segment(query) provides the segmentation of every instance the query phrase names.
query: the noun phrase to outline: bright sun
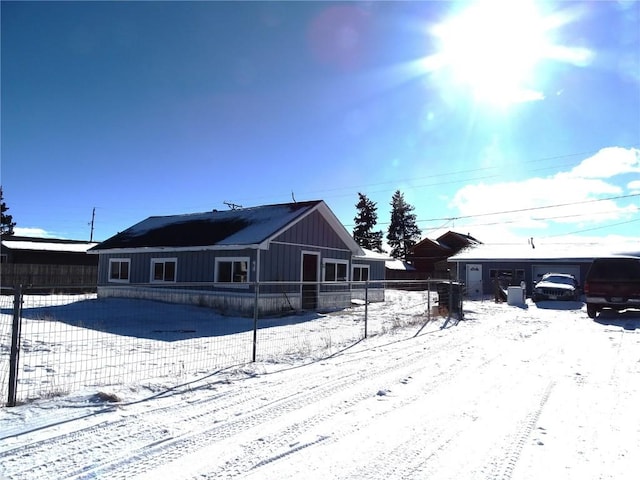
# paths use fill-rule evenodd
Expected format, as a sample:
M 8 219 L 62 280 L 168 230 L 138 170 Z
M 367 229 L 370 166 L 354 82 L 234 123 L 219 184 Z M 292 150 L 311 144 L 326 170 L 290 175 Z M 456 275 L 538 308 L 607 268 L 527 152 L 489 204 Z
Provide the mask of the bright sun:
M 505 106 L 515 103 L 544 99 L 543 94 L 535 88 L 535 69 L 541 60 L 553 56 L 554 48 L 548 37 L 551 28 L 558 27 L 549 19 L 541 16 L 534 2 L 484 0 L 473 4 L 453 18 L 433 28 L 432 33 L 439 42 L 439 52 L 431 60 L 438 64 L 438 68 L 447 73 L 452 83 L 468 89 L 476 101 Z

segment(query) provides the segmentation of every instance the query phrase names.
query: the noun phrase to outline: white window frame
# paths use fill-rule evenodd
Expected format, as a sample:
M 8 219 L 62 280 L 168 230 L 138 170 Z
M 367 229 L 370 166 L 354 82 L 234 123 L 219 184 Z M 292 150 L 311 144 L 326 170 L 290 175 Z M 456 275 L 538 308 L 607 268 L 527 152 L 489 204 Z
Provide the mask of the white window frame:
M 362 264 L 353 264 L 352 267 L 352 275 L 351 277 L 352 281 L 368 281 L 370 278 L 370 265 Z M 355 273 L 356 269 L 362 270 L 366 270 L 367 272 L 367 280 L 357 279 Z
M 108 277 L 108 282 L 113 283 L 129 283 L 131 275 L 131 258 L 109 258 Z M 111 273 L 112 275 L 112 263 L 127 263 L 127 272 L 128 274 L 126 279 L 116 278 L 112 278 Z M 119 268 L 119 272 L 121 272 L 121 268 Z
M 322 260 L 322 274 L 323 282 L 347 282 L 349 279 L 349 261 L 347 260 L 327 258 Z M 327 264 L 336 264 L 336 279 L 327 279 Z M 345 265 L 345 278 L 337 278 L 337 265 Z
M 174 257 L 170 258 L 166 257 L 159 258 L 152 258 L 150 262 L 150 283 L 176 283 L 177 279 L 178 260 Z M 161 263 L 163 264 L 171 262 L 175 264 L 174 269 L 174 276 L 173 280 L 155 279 L 155 266 Z M 163 277 L 164 275 L 164 268 L 163 270 Z
M 214 282 L 224 284 L 225 286 L 248 287 L 251 275 L 250 270 L 250 257 L 219 257 L 215 259 L 214 278 Z M 234 267 L 234 263 L 246 262 L 246 279 L 242 281 L 234 281 L 233 275 Z M 231 263 L 231 281 L 224 281 L 220 280 L 219 270 L 221 263 Z

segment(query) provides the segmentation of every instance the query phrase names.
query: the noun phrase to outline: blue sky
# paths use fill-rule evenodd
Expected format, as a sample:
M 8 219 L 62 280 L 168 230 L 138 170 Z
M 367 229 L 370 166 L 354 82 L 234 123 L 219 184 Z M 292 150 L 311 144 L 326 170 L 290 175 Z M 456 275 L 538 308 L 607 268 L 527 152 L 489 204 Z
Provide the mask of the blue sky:
M 399 189 L 413 207 L 424 236 L 432 238 L 449 229 L 468 233 L 487 243 L 516 242 L 529 238 L 579 241 L 596 238 L 640 237 L 640 2 L 279 2 L 2 2 L 2 70 L 1 179 L 5 199 L 20 233 L 88 240 L 92 210 L 96 208 L 94 240 L 103 240 L 149 216 L 188 213 L 227 208 L 224 201 L 246 206 L 323 198 L 350 232 L 360 191 L 378 204 L 379 229 L 387 230 L 392 193 Z

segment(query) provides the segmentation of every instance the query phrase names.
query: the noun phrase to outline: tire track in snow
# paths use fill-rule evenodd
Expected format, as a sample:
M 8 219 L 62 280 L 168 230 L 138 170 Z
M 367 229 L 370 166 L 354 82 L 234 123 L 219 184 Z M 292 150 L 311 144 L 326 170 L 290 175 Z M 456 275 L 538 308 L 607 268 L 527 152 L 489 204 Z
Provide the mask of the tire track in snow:
M 367 421 L 373 421 L 376 417 L 385 416 L 391 411 L 401 408 L 406 405 L 418 403 L 428 395 L 432 395 L 434 391 L 458 379 L 458 374 L 462 369 L 470 367 L 470 365 L 460 364 L 450 370 L 446 370 L 423 385 L 421 390 L 408 396 L 393 397 L 393 403 L 389 403 L 389 408 L 370 417 Z M 405 452 L 421 452 L 415 441 L 411 440 L 394 450 L 393 454 L 384 456 L 363 478 L 387 478 L 387 473 L 379 474 L 398 463 L 404 464 L 410 456 Z M 337 442 L 361 429 L 363 425 L 352 425 L 341 429 L 322 442 L 322 446 Z M 397 379 L 401 374 L 410 378 L 424 372 L 424 367 L 407 370 L 395 369 L 387 374 Z M 448 428 L 443 428 L 437 431 L 434 438 L 452 438 L 459 433 L 459 424 Z M 299 423 L 296 427 L 302 431 L 308 430 L 329 416 L 325 415 Z M 480 360 L 473 365 L 473 370 L 481 370 L 488 364 L 497 360 L 501 357 L 501 353 L 497 353 L 489 359 Z M 283 438 L 291 438 L 291 429 L 279 431 L 268 440 L 268 442 L 277 442 Z M 259 458 L 260 452 L 247 447 L 241 457 Z M 350 399 L 357 403 L 371 398 L 370 389 L 365 389 L 366 394 Z M 272 459 L 262 460 L 253 468 L 256 468 L 280 459 L 282 455 L 277 453 Z M 219 478 L 223 471 L 208 471 L 205 478 Z M 234 463 L 235 471 L 244 471 L 243 467 Z M 470 358 L 474 361 L 479 360 L 475 357 Z M 415 453 L 415 457 L 419 459 L 420 455 Z M 261 475 L 259 471 L 256 478 L 260 478 Z M 282 451 L 287 451 L 284 445 Z M 343 478 L 352 478 L 348 476 Z
M 174 450 L 177 443 L 183 443 L 191 448 L 216 438 L 224 439 L 246 428 L 248 424 L 259 424 L 261 418 L 268 418 L 280 411 L 285 413 L 315 401 L 318 397 L 349 388 L 364 375 L 375 376 L 381 372 L 370 371 L 365 374 L 354 372 L 343 374 L 333 379 L 300 376 L 298 389 L 287 393 L 265 404 L 262 393 L 247 395 L 246 389 L 232 390 L 221 395 L 214 395 L 199 405 L 194 415 L 193 403 L 186 408 L 176 408 L 175 404 L 123 418 L 109 423 L 95 425 L 51 438 L 47 440 L 19 446 L 3 453 L 3 465 L 7 478 L 60 478 L 78 476 L 89 476 L 96 472 L 114 470 L 135 460 L 148 464 L 152 452 L 161 457 L 159 461 L 165 460 L 168 442 Z M 29 464 L 25 470 L 20 467 L 20 459 L 26 457 L 38 457 L 38 452 L 62 447 L 74 453 L 51 463 Z M 182 426 L 195 424 L 218 424 L 194 435 L 180 432 Z M 245 410 L 240 418 L 230 422 L 221 421 L 220 417 L 225 415 L 224 410 Z M 119 431 L 124 431 L 131 422 L 138 422 L 135 434 L 120 439 Z M 168 409 L 172 411 L 172 422 L 168 425 L 157 424 L 155 420 L 165 420 Z M 206 408 L 218 400 L 224 400 L 225 407 L 211 411 Z M 365 358 L 378 355 L 376 349 L 365 353 Z M 224 395 L 230 395 L 236 399 L 232 404 Z M 415 362 L 414 357 L 408 356 L 405 363 Z M 172 434 L 172 430 L 179 430 L 177 435 Z M 202 438 L 194 443 L 194 438 Z
M 238 449 L 231 451 L 222 447 L 216 453 L 216 461 L 220 466 L 215 469 L 208 469 L 205 478 L 233 478 L 238 475 L 242 475 L 255 467 L 257 463 L 267 464 L 303 449 L 290 443 L 292 438 L 327 419 L 354 407 L 359 401 L 372 398 L 383 374 L 396 376 L 395 372 L 388 373 L 388 366 L 375 365 L 377 370 L 358 370 L 344 374 L 334 380 L 327 380 L 326 372 L 322 371 L 316 376 L 309 376 L 301 370 L 302 377 L 307 383 L 306 390 L 272 401 L 266 408 L 256 409 L 255 414 L 241 416 L 216 428 L 208 428 L 171 440 L 160 447 L 145 451 L 123 463 L 114 462 L 94 470 L 92 474 L 109 474 L 109 478 L 131 478 L 131 468 L 147 471 L 160 467 L 202 448 L 220 443 L 233 436 L 250 437 Z M 264 435 L 264 431 L 276 419 L 288 417 L 310 405 L 315 405 L 319 398 L 330 403 L 333 397 L 345 396 L 320 413 L 290 424 L 285 430 L 279 429 L 269 436 Z M 416 371 L 422 369 L 416 362 L 423 354 L 424 346 L 411 341 L 412 347 L 403 350 L 406 355 L 396 354 L 402 367 L 413 366 Z M 373 350 L 366 355 L 380 355 Z M 353 395 L 354 386 L 358 388 L 358 393 Z
M 534 425 L 549 392 L 545 390 L 542 405 L 531 407 L 530 401 L 525 401 L 530 394 L 534 399 L 539 387 L 531 384 L 531 379 L 544 369 L 536 366 L 528 376 L 517 376 L 518 366 L 513 364 L 504 375 L 491 374 L 486 376 L 492 381 L 470 388 L 468 393 L 474 400 L 477 411 L 463 398 L 452 398 L 446 387 L 440 392 L 429 392 L 432 400 L 426 407 L 430 413 L 422 418 L 429 425 L 413 430 L 406 426 L 406 430 L 413 434 L 376 457 L 367 459 L 367 464 L 336 478 L 365 478 L 371 480 L 393 478 L 439 478 L 440 464 L 448 464 L 447 475 L 453 474 L 451 465 L 458 465 L 454 478 L 492 478 L 478 472 L 489 458 L 491 463 L 498 464 L 491 453 L 497 451 L 507 451 L 511 441 L 500 435 L 505 429 L 499 424 L 503 409 L 495 400 L 495 392 L 502 389 L 501 379 L 511 378 L 512 391 L 518 391 L 518 397 L 525 400 L 514 405 L 518 413 L 510 413 L 515 420 L 526 414 L 525 428 L 521 428 L 519 437 L 524 442 Z M 504 357 L 498 357 L 482 364 L 466 365 L 466 374 L 456 378 L 456 382 L 463 382 L 465 377 L 472 377 L 486 370 L 501 370 L 500 361 Z M 556 347 L 552 346 L 525 361 L 535 367 L 536 362 Z M 515 461 L 519 451 L 510 452 L 505 458 Z M 415 411 L 409 418 L 420 418 Z M 399 414 L 397 425 L 402 421 Z M 458 458 L 460 451 L 464 456 Z
M 358 375 L 357 379 L 361 384 L 351 381 L 342 385 L 340 389 L 331 391 L 326 388 L 325 379 L 314 378 L 313 382 L 319 385 L 316 389 L 316 397 L 329 398 L 347 390 L 351 392 L 350 397 L 335 404 L 321 414 L 316 414 L 299 422 L 290 422 L 286 428 L 279 427 L 268 438 L 256 432 L 246 433 L 257 425 L 243 423 L 244 436 L 234 440 L 243 442 L 223 459 L 215 458 L 220 467 L 205 469 L 206 474 L 200 473 L 199 478 L 232 478 L 243 476 L 257 465 L 268 465 L 301 450 L 296 443 L 289 443 L 291 438 L 339 414 L 363 401 L 371 398 L 376 384 L 380 384 L 382 373 L 397 379 L 407 374 L 406 370 L 399 374 L 397 368 L 413 367 L 413 373 L 424 370 L 424 363 L 416 363 L 413 357 L 424 359 L 426 347 L 422 345 L 408 357 L 406 351 L 414 347 L 405 348 L 401 351 L 394 351 L 396 363 L 395 370 L 390 370 L 388 365 L 376 372 L 369 372 L 369 375 Z M 444 335 L 448 344 L 446 349 L 441 344 L 431 357 L 442 362 L 450 357 L 450 350 L 455 348 L 462 349 L 474 342 L 474 337 L 459 335 L 452 343 L 451 336 Z M 256 424 L 262 428 L 277 419 L 315 403 L 317 398 L 299 399 L 290 409 Z M 433 384 L 452 381 L 460 367 L 454 364 L 454 368 L 443 370 L 438 378 L 431 379 Z M 492 336 L 500 324 L 491 327 L 485 332 L 485 336 Z M 172 455 L 172 459 L 165 458 L 159 465 L 164 465 L 169 461 L 181 457 L 181 453 Z M 186 450 L 179 446 L 171 444 L 172 453 Z M 319 443 L 317 439 L 306 443 L 304 448 L 314 446 Z M 323 445 L 333 441 L 332 437 L 326 438 L 320 437 Z M 485 364 L 498 356 L 498 354 L 488 360 L 481 361 Z M 368 386 L 360 385 L 367 380 L 372 384 Z M 194 444 L 190 444 L 186 452 L 193 450 Z M 354 359 L 348 359 L 343 363 L 352 363 Z M 359 358 L 356 364 L 361 365 L 363 359 Z M 360 393 L 354 395 L 355 386 Z M 206 445 L 212 445 L 210 440 Z M 157 463 L 158 457 L 152 463 Z M 148 463 L 149 468 L 155 468 Z M 374 355 L 381 354 L 374 351 Z
M 555 384 L 555 381 L 550 381 L 545 389 L 539 397 L 538 405 L 531 411 L 526 416 L 519 424 L 517 430 L 503 443 L 507 445 L 506 450 L 493 458 L 490 464 L 492 468 L 490 472 L 482 476 L 488 480 L 507 480 L 511 479 L 521 453 L 527 441 L 538 422 L 538 420 Z
M 221 466 L 216 471 L 221 475 L 231 478 L 243 472 L 249 471 L 258 462 L 269 459 L 269 455 L 278 455 L 291 449 L 289 439 L 325 419 L 343 412 L 363 399 L 371 398 L 380 381 L 380 375 L 388 371 L 388 367 L 375 364 L 376 370 L 369 370 L 363 373 L 361 366 L 370 357 L 374 358 L 379 357 L 381 346 L 372 350 L 355 356 L 360 356 L 357 362 L 351 357 L 338 360 L 337 368 L 346 363 L 353 363 L 358 369 L 353 373 L 340 376 L 336 387 L 331 388 L 331 381 L 327 381 L 326 372 L 321 372 L 319 376 L 306 378 L 307 374 L 303 369 L 301 374 L 305 380 L 313 384 L 311 393 L 304 397 L 300 395 L 285 409 L 267 411 L 256 421 L 241 420 L 239 431 L 224 436 L 223 441 L 233 435 L 242 434 L 245 438 L 248 432 L 255 432 L 253 438 L 247 440 L 235 451 L 227 454 L 226 449 L 217 453 L 228 457 L 216 459 Z M 353 386 L 368 380 L 372 382 L 370 386 L 362 388 L 362 394 L 355 399 L 349 398 L 338 403 L 338 408 L 329 409 L 319 416 L 304 420 L 302 424 L 293 425 L 285 431 L 279 431 L 269 439 L 264 438 L 263 431 L 258 432 L 258 427 L 263 430 L 276 418 L 282 418 L 309 405 L 314 405 L 319 398 L 326 399 L 349 390 L 351 398 Z M 206 431 L 203 439 L 198 439 L 194 442 L 173 442 L 164 449 L 168 451 L 154 453 L 154 458 L 147 462 L 147 469 L 169 462 L 189 453 L 199 446 L 209 446 L 219 440 L 211 439 L 211 432 Z M 429 346 L 409 340 L 401 343 L 404 349 L 392 351 L 398 361 L 404 366 L 413 366 L 418 370 L 423 368 L 417 360 L 423 359 L 425 351 Z M 468 337 L 460 336 L 455 341 L 457 345 L 466 345 L 471 341 Z M 440 349 L 436 355 L 447 357 L 447 349 Z M 451 343 L 452 335 L 441 336 L 446 341 Z M 265 445 L 270 447 L 265 453 Z
M 358 365 L 385 354 L 383 345 L 372 349 L 340 355 L 323 363 L 336 362 L 336 368 L 329 373 L 337 376 L 328 379 L 325 371 L 307 376 L 308 366 L 300 367 L 296 386 L 286 384 L 289 377 L 278 381 L 278 373 L 262 376 L 263 380 L 275 380 L 271 392 L 275 398 L 266 401 L 262 392 L 251 394 L 248 388 L 238 388 L 238 381 L 227 392 L 190 405 L 171 405 L 148 412 L 140 412 L 109 423 L 78 430 L 43 441 L 21 446 L 2 455 L 12 467 L 5 470 L 11 478 L 86 478 L 105 475 L 111 478 L 129 478 L 178 459 L 191 451 L 220 444 L 225 440 L 270 423 L 273 418 L 281 418 L 308 405 L 312 405 L 320 398 L 332 397 L 365 382 L 371 382 L 360 387 L 361 393 L 338 407 L 333 407 L 322 414 L 291 425 L 284 431 L 274 431 L 272 449 L 256 457 L 256 461 L 232 459 L 220 471 L 231 478 L 236 475 L 228 472 L 246 472 L 261 462 L 268 462 L 274 455 L 292 448 L 287 442 L 288 438 L 321 423 L 372 396 L 374 384 L 380 383 L 382 374 L 389 382 L 403 368 L 414 366 L 413 373 L 425 368 L 418 362 L 426 357 L 445 363 L 449 349 L 463 349 L 473 343 L 473 337 L 444 333 L 431 342 L 432 337 L 419 336 L 416 340 L 404 339 L 403 349 L 393 349 L 396 363 L 391 371 L 388 366 L 371 368 L 371 362 L 367 371 L 354 371 L 340 372 L 339 366 L 350 364 Z M 39 452 L 58 448 L 75 453 L 50 464 L 27 464 L 26 469 L 20 469 L 20 458 L 37 457 Z M 262 451 L 258 445 L 246 442 L 238 448 L 248 452 Z M 440 382 L 451 380 L 458 369 L 444 371 L 441 378 L 432 380 Z M 493 336 L 498 326 L 484 327 L 481 334 Z M 168 408 L 172 411 L 171 422 L 166 422 Z M 224 403 L 223 407 L 215 408 L 216 399 Z M 125 432 L 128 436 L 121 440 L 121 432 Z M 129 427 L 136 422 L 135 431 Z

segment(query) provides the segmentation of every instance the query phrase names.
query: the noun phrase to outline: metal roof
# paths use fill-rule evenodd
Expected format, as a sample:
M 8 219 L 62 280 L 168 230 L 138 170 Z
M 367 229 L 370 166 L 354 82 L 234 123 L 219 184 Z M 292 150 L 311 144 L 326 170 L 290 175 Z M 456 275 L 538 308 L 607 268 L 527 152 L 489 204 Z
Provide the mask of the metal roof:
M 636 242 L 626 243 L 613 243 L 605 244 L 595 243 L 581 244 L 563 243 L 559 244 L 539 242 L 524 243 L 518 244 L 482 244 L 467 248 L 448 258 L 452 262 L 513 261 L 590 261 L 594 258 L 615 255 L 621 255 L 640 256 L 640 243 Z
M 266 248 L 269 241 L 314 211 L 319 211 L 354 254 L 363 254 L 362 250 L 331 211 L 323 200 L 259 206 L 232 210 L 220 211 L 215 210 L 208 212 L 178 215 L 149 217 L 99 244 L 90 251 L 96 253 L 107 251 L 118 251 L 145 248 L 181 249 L 206 248 Z
M 65 252 L 70 253 L 84 253 L 98 244 L 95 242 L 90 242 L 75 240 L 48 238 L 16 236 L 12 235 L 10 236 L 4 236 L 1 241 L 2 247 L 10 250 L 31 251 Z

